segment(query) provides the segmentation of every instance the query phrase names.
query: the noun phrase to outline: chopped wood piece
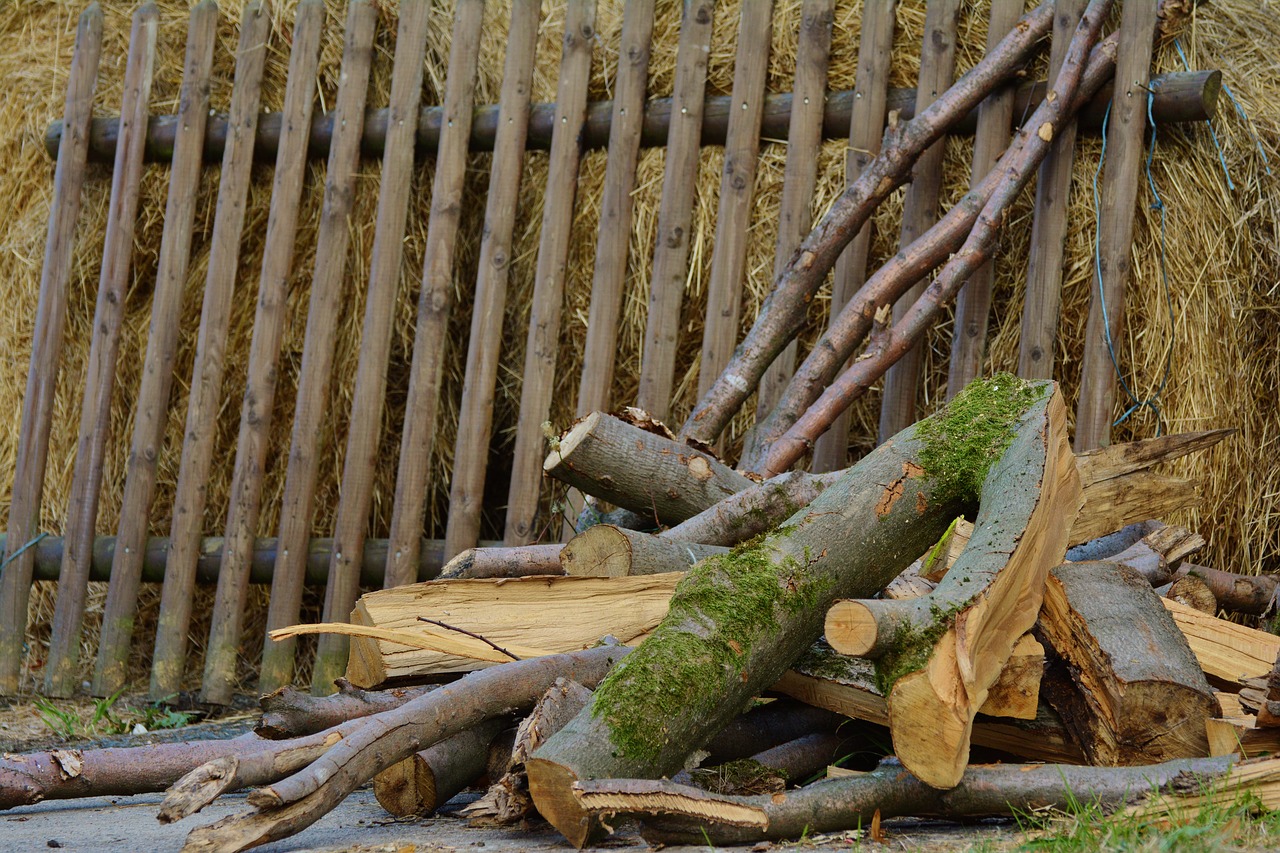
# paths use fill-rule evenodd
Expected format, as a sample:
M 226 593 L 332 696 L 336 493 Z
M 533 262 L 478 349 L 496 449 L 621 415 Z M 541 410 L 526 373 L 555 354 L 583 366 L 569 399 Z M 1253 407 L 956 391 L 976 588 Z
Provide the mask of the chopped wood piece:
M 1205 583 L 1220 607 L 1225 610 L 1259 616 L 1266 616 L 1274 611 L 1280 590 L 1280 575 L 1243 575 L 1194 564 L 1184 563 L 1177 570 L 1178 575 L 1197 578 Z
M 816 475 L 802 472 L 789 472 L 750 486 L 721 501 L 658 535 L 678 540 L 720 545 L 735 545 L 769 531 L 813 501 L 842 475 L 843 471 Z
M 439 577 L 445 579 L 506 578 L 564 574 L 560 562 L 561 544 L 529 545 L 509 547 L 472 548 L 462 551 L 443 567 Z
M 491 743 L 510 724 L 506 718 L 496 717 L 450 737 L 391 766 L 374 777 L 373 789 L 379 804 L 391 814 L 400 817 L 429 815 L 458 793 L 470 785 L 484 773 L 488 765 Z
M 1208 754 L 1205 720 L 1220 714 L 1220 707 L 1185 639 L 1147 582 L 1136 572 L 1118 564 L 1097 561 L 1065 564 L 1053 570 L 1046 587 L 1040 627 L 1044 639 L 1069 666 L 1071 678 L 1081 689 L 1056 706 L 1094 764 L 1114 766 L 1143 764 Z
M 935 548 L 925 559 L 919 575 L 937 584 L 943 578 L 963 552 L 973 534 L 974 525 L 963 518 L 958 518 Z
M 1211 756 L 1221 756 L 1235 754 L 1251 759 L 1260 755 L 1280 753 L 1280 729 L 1262 726 L 1259 718 L 1246 711 L 1235 694 L 1227 693 L 1217 693 L 1223 712 L 1222 719 L 1212 719 L 1205 721 Z
M 1157 589 L 1157 594 L 1198 610 L 1209 615 L 1216 615 L 1219 606 L 1216 598 L 1206 582 L 1202 579 L 1194 575 L 1187 575 Z
M 1157 474 L 1146 470 L 1140 470 L 1103 480 L 1083 483 L 1086 511 L 1082 512 L 1071 529 L 1070 541 L 1073 545 L 1091 540 L 1120 529 L 1135 522 L 1162 517 L 1197 504 L 1200 498 L 1196 484 L 1189 480 Z
M 1161 602 L 1173 617 L 1175 622 L 1187 641 L 1201 669 L 1213 682 L 1231 690 L 1239 690 L 1243 680 L 1251 678 L 1265 678 L 1272 670 L 1275 662 L 1280 655 L 1280 638 L 1267 632 L 1219 619 L 1167 598 L 1161 598 Z
M 1166 462 L 1212 447 L 1237 431 L 1234 429 L 1218 429 L 1206 431 L 1174 434 L 1151 439 L 1112 445 L 1105 448 L 1083 451 L 1076 455 L 1083 485 L 1087 488 L 1100 482 L 1151 468 L 1155 464 Z
M 697 514 L 725 498 L 753 485 L 751 480 L 720 462 L 713 455 L 613 416 L 598 412 L 586 416 L 561 437 L 546 458 L 543 469 L 547 474 L 600 499 L 671 526 Z
M 435 581 L 367 593 L 358 602 L 351 618 L 357 625 L 403 632 L 440 643 L 452 642 L 454 651 L 448 654 L 369 637 L 352 637 L 347 676 L 354 685 L 368 689 L 398 679 L 427 677 L 474 670 L 493 665 L 491 647 L 463 634 L 419 621 L 421 615 L 480 635 L 499 646 L 515 651 L 518 646 L 550 653 L 574 651 L 595 645 L 603 637 L 610 634 L 622 643 L 634 643 L 654 629 L 666 613 L 671 594 L 682 575 L 677 573 L 613 579 L 552 577 Z
M 1172 578 L 1185 557 L 1197 551 L 1206 543 L 1201 536 L 1182 527 L 1162 525 L 1158 522 L 1146 522 L 1155 528 L 1141 539 L 1119 552 L 1105 557 L 1108 561 L 1125 564 L 1143 576 L 1153 587 L 1165 584 Z
M 560 552 L 559 559 L 564 575 L 583 577 L 620 577 L 655 574 L 685 570 L 698 561 L 707 557 L 727 553 L 729 549 L 720 546 L 683 542 L 600 523 L 590 528 L 569 541 Z
M 1280 775 L 1280 759 L 1252 769 L 1229 758 L 1172 761 L 1143 768 L 1103 768 L 1056 765 L 983 765 L 971 767 L 958 787 L 944 792 L 930 787 L 904 771 L 897 762 L 889 758 L 875 771 L 825 780 L 795 791 L 747 797 L 714 794 L 663 780 L 617 779 L 578 782 L 572 790 L 577 802 L 591 815 L 633 814 L 647 815 L 642 833 L 648 842 L 728 845 L 795 838 L 868 826 L 877 812 L 883 818 L 906 815 L 957 818 L 1010 814 L 1048 807 L 1069 808 L 1073 803 L 1087 802 L 1113 806 L 1132 802 L 1179 779 L 1195 780 L 1197 794 L 1208 781 L 1224 780 L 1236 798 L 1245 787 L 1244 779 L 1276 786 Z M 1200 803 L 1182 793 L 1165 793 L 1161 799 L 1140 802 L 1149 810 Z

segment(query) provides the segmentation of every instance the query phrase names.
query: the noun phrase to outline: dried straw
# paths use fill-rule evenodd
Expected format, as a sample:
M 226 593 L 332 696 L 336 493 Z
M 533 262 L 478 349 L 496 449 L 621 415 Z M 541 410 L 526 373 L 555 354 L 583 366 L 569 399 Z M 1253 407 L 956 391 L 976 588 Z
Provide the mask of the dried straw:
M 1173 346 L 1173 372 L 1162 402 L 1167 430 L 1239 426 L 1240 437 L 1179 469 L 1205 483 L 1203 503 L 1184 518 L 1212 543 L 1205 561 L 1237 571 L 1280 570 L 1280 467 L 1267 462 L 1280 446 L 1276 409 L 1280 252 L 1276 241 L 1280 203 L 1245 123 L 1225 101 L 1215 124 L 1236 189 L 1230 192 L 1204 127 L 1162 128 L 1153 177 L 1168 207 L 1167 258 L 1176 319 L 1169 328 L 1160 287 L 1158 218 L 1141 203 L 1122 363 L 1142 394 L 1159 385 L 1166 347 Z M 53 173 L 41 140 L 47 123 L 60 115 L 79 3 L 33 0 L 0 6 L 0 77 L 6 93 L 0 108 L 0 289 L 0 431 L 17 436 Z M 1182 39 L 1194 67 L 1221 68 L 1273 162 L 1280 168 L 1280 68 L 1269 47 L 1280 35 L 1274 0 L 1217 0 L 1194 13 Z M 109 189 L 107 170 L 94 167 L 85 193 L 42 515 L 43 528 L 55 533 L 62 528 L 74 461 L 74 447 Z M 516 413 L 546 171 L 545 153 L 526 156 L 496 405 L 486 536 L 499 532 Z M 115 532 L 162 222 L 168 169 L 146 169 L 98 531 Z M 357 184 L 346 297 L 342 309 L 314 530 L 327 535 L 336 509 L 381 167 L 367 161 Z M 455 280 L 457 307 L 445 348 L 448 356 L 426 534 L 443 532 L 489 156 L 472 155 Z M 205 533 L 222 533 L 269 198 L 270 171 L 262 167 L 251 192 L 215 458 Z M 385 536 L 389 524 L 432 174 L 428 163 L 418 174 L 393 343 L 385 431 L 369 532 Z M 586 322 L 605 153 L 592 151 L 584 158 L 574 223 L 552 420 L 562 426 L 572 419 Z M 325 167 L 317 162 L 309 171 L 290 298 L 294 311 L 285 340 L 260 535 L 276 532 Z M 1080 144 L 1075 176 L 1057 376 L 1074 402 L 1087 309 L 1094 227 L 1090 184 L 1100 150 L 1096 138 Z M 614 401 L 634 400 L 663 165 L 662 149 L 642 152 Z M 215 167 L 203 179 L 171 412 L 152 515 L 155 535 L 168 530 L 217 182 Z M 678 370 L 676 416 L 686 413 L 694 401 L 722 151 L 702 151 Z M 999 252 L 988 370 L 1014 368 L 1030 215 L 1030 194 L 1020 200 Z M 769 287 L 786 145 L 762 146 L 745 290 L 744 330 Z M 180 78 L 187 3 L 162 1 L 153 112 L 174 112 Z M 105 1 L 106 35 L 96 104 L 100 113 L 118 113 L 132 2 Z M 913 86 L 924 16 L 924 0 L 899 2 L 891 86 Z M 295 0 L 269 2 L 274 19 L 263 95 L 268 109 L 281 107 Z M 477 100 L 496 102 L 506 41 L 505 3 L 487 3 Z M 608 98 L 616 63 L 622 4 L 599 3 L 591 99 Z M 680 3 L 660 0 L 652 54 L 650 96 L 672 89 Z M 829 86 L 853 87 L 861 3 L 838 2 Z M 790 89 L 800 2 L 778 0 L 768 86 L 776 92 Z M 718 95 L 731 90 L 737 2 L 718 3 L 707 90 Z M 545 3 L 533 99 L 554 100 L 564 4 Z M 424 101 L 440 102 L 452 18 L 445 2 L 433 12 Z M 238 4 L 224 2 L 212 98 L 216 110 L 229 104 Z M 382 2 L 370 105 L 386 104 L 395 35 L 395 2 Z M 344 3 L 331 0 L 319 78 L 323 105 L 333 104 L 340 61 Z M 930 411 L 944 393 L 951 322 L 945 321 L 929 338 L 922 403 Z M 985 39 L 987 3 L 963 4 L 957 61 L 961 72 L 976 61 Z M 822 147 L 815 207 L 820 214 L 843 188 L 843 143 L 833 140 Z M 970 140 L 947 141 L 944 204 L 959 198 L 969 179 Z M 40 584 L 33 598 L 30 667 L 40 667 L 52 608 L 53 584 Z M 896 250 L 900 196 L 876 214 L 872 264 Z M 879 400 L 874 392 L 857 406 L 850 439 L 854 456 L 871 446 Z M 144 677 L 154 623 L 156 589 L 143 592 L 134 676 Z M 16 440 L 0 443 L 0 515 L 7 515 Z M 1155 420 L 1144 412 L 1114 431 L 1116 441 L 1153 435 Z M 92 661 L 103 593 L 94 585 L 83 659 Z M 265 591 L 255 592 L 245 648 L 256 656 Z M 806 345 L 826 323 L 826 294 L 815 300 Z M 195 624 L 191 676 L 197 677 L 206 625 Z M 1163 49 L 1156 70 L 1181 68 L 1175 52 Z M 754 418 L 745 411 L 731 426 L 736 442 Z

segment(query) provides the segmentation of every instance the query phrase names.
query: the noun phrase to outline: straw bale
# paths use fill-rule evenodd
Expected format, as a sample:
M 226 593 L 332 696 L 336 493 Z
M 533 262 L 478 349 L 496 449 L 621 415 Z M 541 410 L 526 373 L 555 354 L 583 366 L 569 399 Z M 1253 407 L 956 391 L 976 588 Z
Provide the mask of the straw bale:
M 1204 503 L 1183 519 L 1207 536 L 1213 564 L 1237 571 L 1280 570 L 1280 466 L 1266 463 L 1280 447 L 1276 407 L 1280 258 L 1276 230 L 1280 201 L 1255 147 L 1250 126 L 1280 168 L 1280 75 L 1272 46 L 1280 36 L 1279 9 L 1269 0 L 1216 0 L 1199 8 L 1185 26 L 1183 41 L 1194 67 L 1220 68 L 1252 122 L 1247 125 L 1225 99 L 1215 124 L 1236 190 L 1229 191 L 1206 127 L 1162 128 L 1153 173 L 1168 211 L 1166 250 L 1175 318 L 1170 327 L 1160 284 L 1159 216 L 1140 202 L 1127 334 L 1117 356 L 1140 395 L 1159 386 L 1166 349 L 1173 347 L 1172 372 L 1161 401 L 1166 430 L 1240 426 L 1241 436 L 1181 469 L 1207 483 Z M 42 148 L 43 129 L 60 114 L 79 3 L 34 0 L 0 5 L 0 31 L 7 48 L 0 60 L 0 164 L 0 431 L 17 438 L 51 191 L 52 164 Z M 109 189 L 109 172 L 97 165 L 86 183 L 42 514 L 42 528 L 57 534 L 65 514 Z M 500 532 L 547 171 L 546 153 L 527 154 L 516 226 L 483 535 Z M 167 167 L 154 164 L 145 173 L 98 528 L 110 534 L 116 526 L 167 191 Z M 341 308 L 329 420 L 323 436 L 314 530 L 331 532 L 345 451 L 381 166 L 365 161 L 357 183 L 345 297 Z M 443 534 L 490 155 L 471 155 L 454 279 L 455 313 L 444 346 L 447 357 L 426 534 Z M 222 533 L 270 196 L 271 169 L 261 166 L 251 189 L 214 466 L 209 486 L 205 533 Z M 433 170 L 428 162 L 417 173 L 393 337 L 384 433 L 368 532 L 385 536 L 390 518 Z M 292 310 L 283 353 L 259 534 L 273 536 L 278 518 L 325 169 L 317 160 L 308 171 L 289 298 Z M 572 235 L 552 421 L 565 426 L 574 416 L 606 153 L 584 155 Z M 1094 231 L 1092 180 L 1101 147 L 1096 137 L 1081 140 L 1073 185 L 1062 330 L 1055 364 L 1069 401 L 1076 397 L 1090 282 Z M 613 399 L 621 405 L 635 398 L 665 152 L 642 151 Z M 216 166 L 202 180 L 173 397 L 152 517 L 156 535 L 168 531 L 217 183 Z M 700 159 L 673 421 L 693 406 L 723 152 L 706 147 Z M 997 254 L 989 370 L 1015 367 L 1031 208 L 1031 192 L 1019 199 Z M 761 150 L 744 296 L 744 332 L 769 288 L 786 145 L 765 143 Z M 188 3 L 163 0 L 152 111 L 176 109 Z M 118 114 L 132 2 L 105 0 L 105 42 L 96 103 L 100 114 Z M 507 3 L 493 0 L 487 4 L 476 101 L 496 103 L 507 36 Z M 911 86 L 917 73 L 925 0 L 900 1 L 890 85 Z M 853 87 L 862 3 L 838 0 L 829 78 L 832 89 Z M 669 94 L 673 83 L 680 3 L 659 0 L 651 63 L 649 96 Z M 281 108 L 295 0 L 268 2 L 274 16 L 264 89 L 265 107 Z M 623 3 L 600 3 L 590 98 L 611 97 Z M 559 62 L 563 2 L 543 2 L 533 98 L 554 100 Z M 800 3 L 778 0 L 767 86 L 774 91 L 790 90 Z M 708 73 L 708 93 L 731 91 L 738 1 L 718 3 Z M 452 3 L 433 6 L 423 102 L 440 103 L 448 54 Z M 388 100 L 397 4 L 382 0 L 369 102 L 378 107 Z M 339 72 L 345 3 L 331 0 L 318 79 L 322 106 L 332 106 Z M 214 109 L 227 109 L 239 4 L 223 2 L 212 95 Z M 951 328 L 948 318 L 928 337 L 922 409 L 930 411 L 943 397 Z M 962 4 L 957 68 L 962 72 L 978 60 L 986 34 L 987 2 Z M 820 150 L 815 212 L 823 212 L 843 187 L 844 143 L 833 139 Z M 944 205 L 956 201 L 969 183 L 970 139 L 946 141 Z M 873 265 L 895 252 L 902 198 L 899 192 L 874 216 Z M 55 585 L 39 584 L 33 598 L 30 666 L 41 664 Z M 850 438 L 852 459 L 873 444 L 880 396 L 876 390 L 856 406 Z M 157 590 L 144 590 L 134 676 L 145 676 Z M 8 515 L 15 447 L 0 441 L 0 515 Z M 1144 409 L 1114 431 L 1117 440 L 1153 435 L 1156 420 Z M 83 659 L 91 662 L 104 590 L 94 587 Z M 257 655 L 265 590 L 256 590 L 245 647 Z M 825 290 L 814 303 L 802 351 L 825 325 L 829 299 Z M 733 453 L 755 417 L 748 409 L 732 422 L 729 448 Z M 206 624 L 192 626 L 192 678 L 198 676 Z M 1179 69 L 1177 54 L 1167 46 L 1157 56 L 1157 71 Z M 1024 71 L 1030 77 L 1044 72 L 1041 56 Z

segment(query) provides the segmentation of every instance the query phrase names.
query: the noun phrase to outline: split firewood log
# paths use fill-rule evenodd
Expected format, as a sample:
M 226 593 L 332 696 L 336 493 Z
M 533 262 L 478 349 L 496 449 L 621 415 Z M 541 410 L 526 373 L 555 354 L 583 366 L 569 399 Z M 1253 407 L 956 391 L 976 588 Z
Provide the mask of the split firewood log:
M 1081 688 L 1048 697 L 1087 753 L 1091 763 L 1110 766 L 1150 764 L 1172 759 L 1208 755 L 1205 721 L 1222 713 L 1219 704 L 1187 642 L 1148 582 L 1139 573 L 1119 564 L 1098 561 L 1065 564 L 1052 570 L 1046 588 L 1038 631 L 1049 646 L 1066 663 L 1072 680 Z
M 569 787 L 578 779 L 612 776 L 653 776 L 673 773 L 753 696 L 773 683 L 818 638 L 825 609 L 837 598 L 877 592 L 940 537 L 952 520 L 974 502 L 989 469 L 1013 467 L 1012 458 L 1021 460 L 1024 479 L 1015 491 L 1031 504 L 1038 503 L 1042 485 L 1051 495 L 1063 470 L 1070 483 L 1077 482 L 1070 450 L 1061 431 L 1062 406 L 1053 383 L 1027 383 L 1007 377 L 974 383 L 943 412 L 917 424 L 876 449 L 774 533 L 752 545 L 696 565 L 676 589 L 666 618 L 599 690 L 591 706 L 545 744 L 528 764 L 530 788 L 539 811 L 573 842 L 581 846 L 597 829 L 573 800 Z M 1056 508 L 1060 515 L 1077 511 L 1078 492 Z M 1024 629 L 1009 639 L 1004 658 Z M 1035 464 L 1032 448 L 1039 444 L 1039 462 Z M 1039 538 L 1033 529 L 1027 543 Z
M 651 843 L 737 845 L 868 827 L 875 817 L 920 816 L 956 819 L 1014 814 L 1048 808 L 1066 809 L 1083 801 L 1111 808 L 1132 803 L 1135 814 L 1194 814 L 1198 807 L 1219 802 L 1217 798 L 1203 795 L 1207 787 L 1228 792 L 1222 797 L 1238 797 L 1244 791 L 1262 791 L 1268 804 L 1280 795 L 1280 758 L 1241 763 L 1234 757 L 1177 760 L 1139 768 L 1105 768 L 1047 764 L 1029 765 L 1005 764 L 971 766 L 958 786 L 949 790 L 934 789 L 905 771 L 897 761 L 888 758 L 873 772 L 827 779 L 797 790 L 749 797 L 716 794 L 664 780 L 622 779 L 585 780 L 574 784 L 572 792 L 583 811 L 597 818 L 624 815 L 643 816 L 642 836 Z
M 1167 598 L 1160 601 L 1169 612 L 1188 644 L 1200 668 L 1213 684 L 1233 692 L 1239 692 L 1251 679 L 1266 678 L 1272 671 L 1275 662 L 1280 655 L 1280 638 L 1270 633 L 1215 617 Z
M 1250 713 L 1242 704 L 1239 695 L 1220 691 L 1217 696 L 1224 712 L 1221 718 L 1206 720 L 1206 730 L 1211 756 L 1218 756 L 1236 754 L 1247 758 L 1280 754 L 1280 728 L 1263 725 L 1261 721 L 1262 711 L 1257 715 Z

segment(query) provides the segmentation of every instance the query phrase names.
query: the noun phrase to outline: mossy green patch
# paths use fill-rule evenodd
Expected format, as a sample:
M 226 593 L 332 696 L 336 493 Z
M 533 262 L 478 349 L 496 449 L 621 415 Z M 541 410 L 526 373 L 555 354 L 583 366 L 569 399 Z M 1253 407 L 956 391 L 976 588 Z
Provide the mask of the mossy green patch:
M 875 683 L 877 690 L 887 698 L 895 682 L 902 677 L 925 667 L 937 643 L 954 622 L 957 613 L 970 603 L 965 601 L 943 608 L 931 603 L 928 623 L 923 624 L 906 621 L 899 625 L 892 638 L 889 651 L 875 661 Z
M 613 743 L 622 756 L 647 763 L 657 760 L 669 743 L 666 721 L 687 716 L 706 718 L 724 710 L 727 691 L 742 683 L 756 645 L 777 635 L 782 617 L 802 611 L 811 611 L 835 581 L 807 571 L 804 564 L 774 546 L 784 531 L 780 531 L 695 565 L 676 588 L 667 615 L 654 632 L 606 678 L 597 691 L 592 706 L 594 716 L 603 717 L 610 727 Z
M 916 435 L 923 445 L 919 457 L 928 477 L 934 482 L 934 497 L 941 501 L 958 500 L 968 502 L 976 501 L 990 466 L 999 459 L 1012 441 L 1018 424 L 1029 408 L 1041 399 L 1049 386 L 1022 380 L 1007 373 L 1000 373 L 988 379 L 974 381 L 934 416 L 923 421 L 917 426 Z

